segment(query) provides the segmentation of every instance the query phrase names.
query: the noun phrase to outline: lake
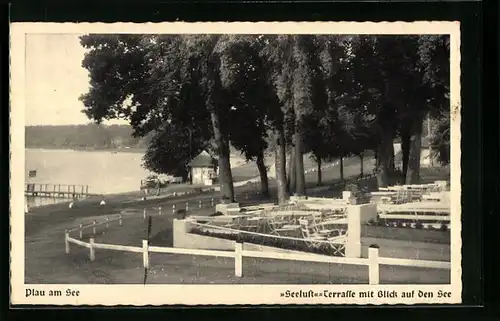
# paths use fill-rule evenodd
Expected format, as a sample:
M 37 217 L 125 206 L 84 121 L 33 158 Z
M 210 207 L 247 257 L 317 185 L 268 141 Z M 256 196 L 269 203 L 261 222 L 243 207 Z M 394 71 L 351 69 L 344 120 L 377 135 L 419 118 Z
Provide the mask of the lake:
M 25 149 L 25 181 L 32 183 L 89 185 L 89 193 L 98 194 L 107 194 L 134 191 L 140 189 L 140 181 L 152 173 L 141 166 L 143 154 L 139 153 L 102 151 L 51 150 L 46 149 Z M 30 198 L 29 202 L 32 206 L 50 204 L 56 201 L 67 201 L 69 200 L 36 199 Z M 29 170 L 37 170 L 36 178 L 28 178 L 27 174 Z

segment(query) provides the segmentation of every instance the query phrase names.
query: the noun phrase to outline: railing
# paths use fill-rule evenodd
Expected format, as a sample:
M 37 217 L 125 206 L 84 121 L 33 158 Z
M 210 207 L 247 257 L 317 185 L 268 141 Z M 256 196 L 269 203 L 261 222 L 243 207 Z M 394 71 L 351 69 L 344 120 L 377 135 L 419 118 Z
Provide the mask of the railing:
M 368 266 L 369 270 L 369 284 L 375 285 L 380 283 L 380 265 L 384 265 L 442 269 L 451 269 L 450 262 L 439 261 L 419 260 L 379 257 L 379 248 L 375 245 L 370 246 L 368 250 L 368 258 L 349 258 L 337 256 L 329 256 L 311 253 L 282 252 L 284 253 L 270 252 L 265 252 L 250 250 L 245 250 L 242 242 L 236 241 L 234 251 L 208 250 L 167 247 L 150 246 L 147 240 L 142 240 L 142 247 L 120 245 L 101 243 L 96 243 L 94 237 L 90 237 L 89 242 L 81 241 L 83 230 L 92 228 L 93 236 L 95 236 L 97 227 L 103 225 L 109 228 L 110 223 L 117 222 L 122 225 L 123 216 L 121 214 L 112 219 L 107 218 L 100 222 L 93 221 L 91 224 L 81 224 L 77 227 L 65 230 L 65 253 L 70 254 L 70 243 L 89 249 L 89 259 L 93 262 L 96 258 L 96 249 L 120 251 L 136 253 L 142 253 L 143 259 L 143 267 L 149 268 L 149 259 L 150 253 L 162 253 L 188 255 L 221 257 L 234 258 L 235 270 L 235 277 L 243 277 L 243 257 L 308 262 L 359 265 Z M 80 240 L 70 236 L 70 232 L 79 231 Z M 195 222 L 195 225 L 204 225 Z M 161 207 L 158 212 L 161 214 Z
M 316 254 L 280 253 L 245 250 L 243 243 L 237 242 L 236 241 L 234 251 L 208 250 L 166 247 L 150 246 L 147 240 L 142 240 L 142 247 L 126 246 L 100 243 L 96 243 L 94 238 L 90 238 L 88 243 L 75 239 L 69 236 L 69 232 L 65 232 L 66 254 L 70 253 L 70 242 L 90 249 L 89 256 L 91 261 L 95 261 L 95 250 L 98 249 L 122 251 L 137 253 L 142 253 L 143 259 L 143 266 L 149 269 L 149 259 L 150 253 L 161 253 L 221 257 L 234 258 L 235 277 L 243 277 L 243 257 L 248 257 L 268 259 L 285 260 L 308 262 L 327 263 L 368 266 L 369 270 L 369 284 L 376 285 L 380 283 L 380 265 L 404 266 L 411 267 L 442 269 L 451 269 L 450 262 L 415 260 L 391 258 L 379 257 L 379 248 L 375 245 L 370 246 L 368 254 L 368 258 L 350 258 L 331 256 L 327 256 Z
M 62 193 L 83 194 L 88 194 L 89 185 L 59 184 L 54 184 L 32 183 L 25 183 L 25 191 L 31 193 L 43 192 L 44 193 Z

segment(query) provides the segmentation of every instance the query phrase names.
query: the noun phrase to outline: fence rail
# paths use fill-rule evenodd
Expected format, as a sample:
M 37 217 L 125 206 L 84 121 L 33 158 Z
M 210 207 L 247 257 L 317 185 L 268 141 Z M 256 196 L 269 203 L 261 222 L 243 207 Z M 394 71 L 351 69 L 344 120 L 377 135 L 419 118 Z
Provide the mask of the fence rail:
M 211 250 L 207 250 L 191 249 L 183 248 L 165 247 L 149 246 L 149 252 L 159 253 L 178 254 L 195 255 L 206 256 L 225 257 L 234 258 L 236 253 L 229 251 Z
M 181 248 L 149 246 L 147 239 L 142 241 L 143 246 L 139 247 L 107 244 L 94 242 L 94 238 L 90 238 L 89 243 L 84 242 L 70 237 L 69 232 L 65 232 L 65 237 L 66 253 L 70 254 L 70 242 L 90 249 L 89 257 L 91 261 L 95 261 L 95 249 L 113 250 L 130 252 L 143 254 L 143 267 L 149 268 L 149 259 L 150 253 L 162 253 L 207 256 L 234 258 L 235 270 L 235 277 L 243 277 L 243 257 L 247 257 L 307 262 L 359 265 L 368 266 L 369 270 L 369 284 L 376 285 L 380 283 L 380 265 L 385 265 L 443 269 L 451 269 L 451 262 L 432 261 L 401 259 L 393 258 L 379 257 L 379 250 L 378 246 L 370 246 L 368 253 L 368 258 L 352 258 L 318 255 L 320 254 L 310 254 L 265 252 L 250 250 L 244 250 L 244 244 L 236 241 L 234 251 L 210 250 L 204 250 Z
M 140 247 L 128 246 L 121 245 L 117 245 L 101 243 L 95 243 L 94 242 L 93 247 L 103 249 L 121 251 L 134 252 L 138 253 L 142 253 L 143 251 L 144 250 Z

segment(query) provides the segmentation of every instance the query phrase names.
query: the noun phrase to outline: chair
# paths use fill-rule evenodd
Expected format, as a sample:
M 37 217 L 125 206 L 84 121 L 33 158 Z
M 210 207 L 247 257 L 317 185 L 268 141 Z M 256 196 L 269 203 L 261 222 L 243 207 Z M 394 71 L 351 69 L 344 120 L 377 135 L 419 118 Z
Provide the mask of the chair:
M 313 232 L 311 232 L 311 229 L 307 220 L 301 219 L 299 223 L 303 238 L 306 243 L 308 247 L 317 249 L 323 247 L 328 239 L 324 236 Z
M 264 218 L 260 216 L 252 216 L 254 217 L 249 217 L 245 219 L 245 225 L 241 226 L 252 232 L 258 232 L 260 229 Z
M 347 241 L 347 231 L 344 230 L 342 234 L 338 236 L 334 237 L 328 238 L 328 243 L 333 250 L 333 255 L 338 256 L 345 256 L 345 244 Z
M 281 236 L 280 232 L 281 233 L 293 232 L 300 228 L 298 225 L 293 224 L 293 222 L 290 222 L 290 217 L 278 215 L 277 215 L 273 217 L 272 216 L 268 218 L 268 226 L 270 230 L 270 234 Z

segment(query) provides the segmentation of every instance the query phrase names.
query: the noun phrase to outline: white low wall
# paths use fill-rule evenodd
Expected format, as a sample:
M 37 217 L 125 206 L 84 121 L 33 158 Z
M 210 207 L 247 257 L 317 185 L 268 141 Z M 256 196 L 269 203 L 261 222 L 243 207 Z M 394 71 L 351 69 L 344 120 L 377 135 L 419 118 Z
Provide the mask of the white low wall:
M 234 246 L 235 241 L 228 240 L 212 237 L 188 233 L 189 225 L 189 220 L 185 220 L 173 219 L 173 247 L 178 248 L 199 249 L 222 250 L 229 250 L 234 251 L 235 244 Z
M 173 224 L 173 247 L 176 248 L 201 249 L 208 250 L 225 250 L 234 251 L 235 247 L 235 241 L 213 237 L 188 233 L 189 225 L 189 220 L 182 220 L 174 219 Z M 267 252 L 280 253 L 300 254 L 304 254 L 304 252 L 285 249 L 249 243 L 244 243 L 244 250 Z
M 351 258 L 360 258 L 362 253 L 361 252 L 362 245 L 361 244 L 361 228 L 363 224 L 373 219 L 374 221 L 377 217 L 377 205 L 372 203 L 367 204 L 353 205 L 347 205 L 347 214 L 348 224 L 347 241 L 345 250 L 346 250 L 345 256 Z

